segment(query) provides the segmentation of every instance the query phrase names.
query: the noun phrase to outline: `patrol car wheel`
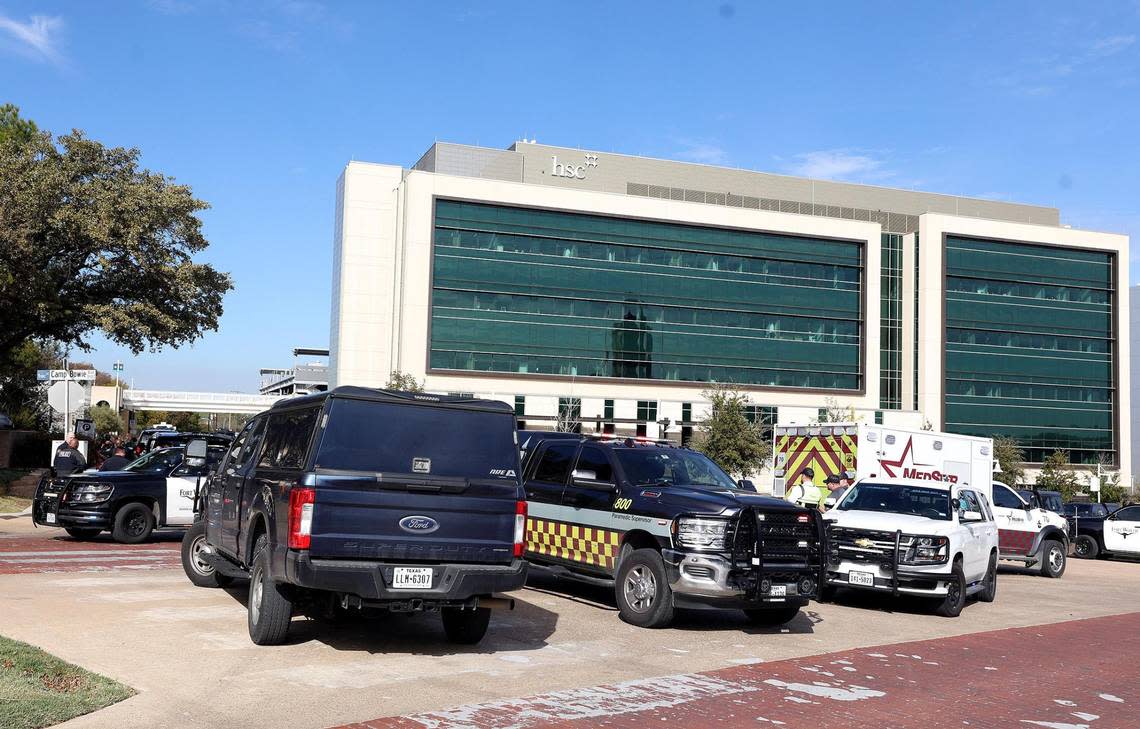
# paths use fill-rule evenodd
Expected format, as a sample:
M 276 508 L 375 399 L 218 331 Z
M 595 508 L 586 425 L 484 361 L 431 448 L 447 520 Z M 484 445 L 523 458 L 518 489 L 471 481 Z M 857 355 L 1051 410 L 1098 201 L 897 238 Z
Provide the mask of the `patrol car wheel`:
M 938 605 L 936 611 L 938 615 L 945 617 L 958 617 L 964 607 L 966 595 L 966 588 L 963 568 L 961 560 L 955 560 L 948 584 L 948 590 L 947 594 Z
M 69 527 L 64 529 L 68 535 L 75 539 L 84 541 L 93 539 L 100 534 L 101 530 L 90 528 L 73 528 Z
M 184 536 L 181 546 L 181 561 L 185 573 L 192 583 L 197 586 L 210 588 L 223 587 L 231 583 L 234 578 L 219 573 L 211 562 L 203 557 L 203 549 L 206 545 L 205 522 L 199 521 L 192 525 Z
M 674 611 L 672 592 L 669 586 L 662 556 L 654 549 L 638 549 L 631 552 L 621 560 L 615 582 L 615 594 L 621 620 L 637 626 L 652 628 L 665 627 L 672 622 Z
M 996 599 L 997 589 L 997 554 L 991 554 L 989 564 L 984 583 L 985 587 L 978 595 L 978 599 L 983 602 L 992 602 Z
M 451 643 L 471 645 L 479 643 L 487 631 L 491 612 L 490 608 L 478 608 L 474 610 L 462 610 L 451 608 L 446 608 L 441 611 L 442 621 L 447 638 Z
M 1043 543 L 1042 548 L 1041 575 L 1052 578 L 1059 578 L 1064 574 L 1066 566 L 1066 557 L 1065 550 L 1061 542 L 1054 540 L 1048 540 Z
M 258 645 L 278 645 L 284 642 L 288 632 L 293 606 L 292 601 L 285 593 L 282 587 L 272 580 L 269 573 L 269 565 L 270 557 L 267 537 L 263 534 L 256 540 L 250 583 L 248 606 L 248 629 L 251 640 Z
M 151 509 L 145 504 L 134 502 L 122 506 L 115 515 L 112 536 L 116 542 L 128 544 L 140 543 L 148 539 L 154 528 L 154 515 Z
M 1074 543 L 1074 555 L 1082 559 L 1095 559 L 1099 553 L 1099 546 L 1094 538 L 1088 535 L 1079 535 Z
M 799 614 L 800 610 L 799 606 L 783 606 L 783 607 L 764 609 L 760 608 L 743 610 L 750 623 L 757 626 L 772 627 L 782 625 L 792 620 Z

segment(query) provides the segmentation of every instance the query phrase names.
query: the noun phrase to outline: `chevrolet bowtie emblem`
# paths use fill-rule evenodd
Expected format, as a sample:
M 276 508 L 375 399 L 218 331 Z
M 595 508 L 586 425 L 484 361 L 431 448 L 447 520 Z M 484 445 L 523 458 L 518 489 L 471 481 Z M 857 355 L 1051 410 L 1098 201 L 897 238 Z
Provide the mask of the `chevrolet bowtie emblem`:
M 865 538 L 861 538 L 854 541 L 854 545 L 867 549 L 874 547 L 874 543 L 871 539 Z

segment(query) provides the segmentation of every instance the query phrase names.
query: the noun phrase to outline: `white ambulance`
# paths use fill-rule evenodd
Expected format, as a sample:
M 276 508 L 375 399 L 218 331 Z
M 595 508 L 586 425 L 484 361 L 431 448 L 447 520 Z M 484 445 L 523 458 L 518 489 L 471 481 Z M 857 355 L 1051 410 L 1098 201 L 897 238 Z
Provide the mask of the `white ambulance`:
M 968 487 L 985 496 L 992 508 L 999 532 L 1001 558 L 1037 568 L 1047 577 L 1059 577 L 1065 572 L 1068 543 L 1067 524 L 1062 516 L 1025 501 L 1013 489 L 994 481 L 992 439 L 932 431 L 916 430 L 865 423 L 833 423 L 804 426 L 776 427 L 775 432 L 774 490 L 777 496 L 784 495 L 787 487 L 803 482 L 804 469 L 811 469 L 815 485 L 825 489 L 828 476 L 846 477 L 850 483 L 870 478 L 938 482 Z M 831 499 L 828 508 L 836 504 Z

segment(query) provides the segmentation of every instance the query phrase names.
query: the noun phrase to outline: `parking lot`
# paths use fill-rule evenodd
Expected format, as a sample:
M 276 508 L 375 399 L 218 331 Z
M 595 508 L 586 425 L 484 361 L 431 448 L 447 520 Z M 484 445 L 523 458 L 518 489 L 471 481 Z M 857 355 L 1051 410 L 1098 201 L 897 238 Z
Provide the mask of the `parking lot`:
M 807 676 L 816 662 L 780 663 L 787 660 L 906 642 L 967 636 L 976 651 L 995 642 L 976 633 L 1134 612 L 1140 589 L 1140 564 L 1073 560 L 1063 580 L 1049 580 L 1012 568 L 1002 572 L 997 603 L 970 604 L 958 620 L 927 615 L 923 603 L 850 595 L 833 604 L 812 604 L 792 624 L 780 629 L 753 629 L 736 612 L 684 612 L 671 629 L 650 631 L 622 624 L 606 589 L 537 575 L 515 596 L 517 609 L 495 614 L 488 637 L 477 647 L 447 645 L 437 615 L 397 616 L 335 624 L 298 618 L 288 646 L 255 648 L 246 635 L 245 585 L 221 591 L 191 587 L 178 565 L 178 533 L 163 534 L 157 542 L 127 548 L 109 541 L 75 542 L 58 530 L 34 529 L 26 518 L 0 522 L 0 606 L 5 633 L 136 688 L 139 695 L 67 726 L 274 726 L 320 727 L 420 714 L 420 721 L 398 720 L 398 724 L 514 726 L 562 715 L 545 699 L 499 725 L 494 719 L 494 702 L 629 682 L 616 692 L 601 690 L 613 717 L 670 707 L 673 714 L 715 699 L 726 670 L 739 681 L 780 676 L 793 669 Z M 1056 655 L 1060 640 L 1029 631 L 1022 640 L 1007 639 L 986 681 L 1001 681 L 1003 670 L 1057 661 L 1073 670 L 1053 670 L 1054 680 L 1078 679 L 1080 655 Z M 906 681 L 939 682 L 941 661 L 908 659 Z M 1106 717 L 1096 727 L 1107 727 L 1111 711 L 1136 706 L 1137 688 L 1091 714 Z M 812 705 L 786 701 L 787 688 L 776 698 L 789 726 Z M 1109 627 L 1090 621 L 1089 634 L 1138 632 L 1133 615 L 1129 624 Z M 591 694 L 563 694 L 568 707 L 590 705 Z M 484 706 L 449 714 L 423 715 L 478 702 Z M 668 697 L 644 695 L 643 678 Z M 1040 698 L 1053 708 L 1079 709 L 1052 702 L 1052 696 Z M 1059 721 L 1055 711 L 1041 721 Z M 946 643 L 930 648 L 945 653 Z

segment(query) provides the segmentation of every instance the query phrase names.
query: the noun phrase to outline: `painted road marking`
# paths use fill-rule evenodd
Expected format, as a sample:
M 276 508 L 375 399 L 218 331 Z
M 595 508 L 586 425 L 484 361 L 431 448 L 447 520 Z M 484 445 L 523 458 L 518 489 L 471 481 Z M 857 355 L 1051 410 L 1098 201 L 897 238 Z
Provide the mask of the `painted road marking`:
M 0 552 L 0 574 L 106 572 L 124 570 L 148 570 L 173 569 L 180 565 L 180 544 L 176 542 L 155 542 L 138 545 L 126 545 L 108 541 L 80 541 L 56 535 L 42 536 L 37 534 L 4 542 Z
M 344 729 L 418 728 L 445 729 L 522 729 L 551 726 L 561 727 L 754 726 L 758 722 L 799 727 L 889 726 L 893 729 L 930 729 L 933 717 L 955 717 L 954 725 L 997 727 L 1030 726 L 1078 728 L 1071 720 L 1093 721 L 1102 729 L 1134 726 L 1140 706 L 1140 686 L 1135 679 L 1133 657 L 1140 653 L 1140 612 L 1123 615 L 1004 630 L 881 647 L 882 653 L 866 653 L 864 649 L 698 673 L 642 679 L 611 685 L 564 690 L 526 698 L 500 700 L 347 725 Z M 838 675 L 821 682 L 819 666 L 826 661 L 860 669 L 859 684 Z M 1000 686 L 984 671 L 999 658 L 1004 666 Z M 1064 704 L 1041 700 L 1049 696 L 1065 696 Z M 903 672 L 875 670 L 889 666 L 906 667 Z M 1030 685 L 1034 691 L 1013 691 L 1009 687 Z M 1041 669 L 1063 659 L 1063 668 Z

